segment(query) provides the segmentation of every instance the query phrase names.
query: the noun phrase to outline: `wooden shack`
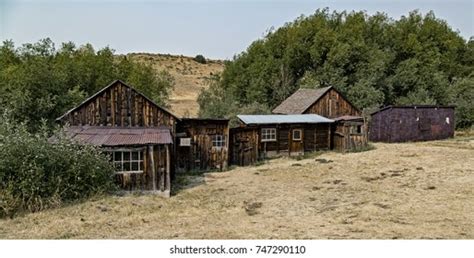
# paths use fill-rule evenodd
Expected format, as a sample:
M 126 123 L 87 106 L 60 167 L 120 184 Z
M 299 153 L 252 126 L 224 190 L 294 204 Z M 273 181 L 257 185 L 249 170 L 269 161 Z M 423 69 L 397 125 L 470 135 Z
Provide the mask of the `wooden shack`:
M 232 149 L 231 156 L 231 163 L 238 165 L 248 165 L 264 158 L 281 155 L 300 155 L 309 152 L 330 148 L 331 130 L 331 125 L 334 121 L 318 115 L 310 114 L 305 115 L 237 115 L 241 123 L 240 127 L 231 129 L 231 140 L 230 145 Z
M 367 124 L 361 115 L 361 111 L 350 102 L 342 93 L 332 86 L 315 89 L 299 89 L 285 100 L 272 111 L 275 114 L 315 114 L 336 120 L 332 126 L 331 143 L 331 149 L 335 149 L 341 151 L 348 151 L 363 147 L 367 145 Z
M 177 155 L 176 166 L 178 172 L 190 171 L 194 171 L 198 170 L 202 171 L 209 170 L 222 170 L 228 168 L 229 130 L 229 119 L 215 119 L 193 118 L 183 118 L 179 123 L 177 129 L 177 139 L 176 143 Z
M 362 117 L 358 116 L 342 116 L 334 119 L 336 125 L 332 127 L 331 149 L 333 149 L 344 152 L 351 150 L 357 150 L 365 147 L 369 143 L 367 142 L 368 138 L 367 135 L 368 131 L 367 124 Z
M 116 80 L 57 119 L 61 123 L 70 125 L 66 129 L 71 138 L 83 144 L 90 144 L 102 147 L 106 152 L 110 153 L 110 158 L 116 168 L 116 182 L 123 190 L 132 190 L 149 191 L 167 196 L 170 194 L 174 147 L 172 142 L 175 135 L 178 118 L 136 90 L 120 80 Z
M 454 136 L 455 125 L 454 116 L 454 106 L 418 105 L 412 105 L 408 106 L 387 106 L 371 114 L 369 138 L 371 141 L 382 142 L 396 142 L 419 141 L 423 141 L 443 139 L 449 138 Z

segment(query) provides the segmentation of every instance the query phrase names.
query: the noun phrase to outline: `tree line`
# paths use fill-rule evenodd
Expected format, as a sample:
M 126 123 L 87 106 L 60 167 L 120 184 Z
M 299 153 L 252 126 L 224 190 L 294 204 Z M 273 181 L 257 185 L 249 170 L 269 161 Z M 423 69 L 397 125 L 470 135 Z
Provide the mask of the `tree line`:
M 49 127 L 54 127 L 54 120 L 62 114 L 116 79 L 120 79 L 127 82 L 159 104 L 166 106 L 170 91 L 174 84 L 174 78 L 166 71 L 157 72 L 149 65 L 132 61 L 125 56 L 114 55 L 114 50 L 108 47 L 96 50 L 89 44 L 77 47 L 73 42 L 64 43 L 57 49 L 51 39 L 47 38 L 34 43 L 25 44 L 16 48 L 12 40 L 4 41 L 0 46 L 0 113 L 8 112 L 14 120 L 26 123 L 29 130 L 33 132 L 38 130 L 43 119 Z
M 246 50 L 225 63 L 225 68 L 222 74 L 209 80 L 209 88 L 201 92 L 198 101 L 200 105 L 200 116 L 233 118 L 237 113 L 268 113 L 273 108 L 299 88 L 316 88 L 332 85 L 340 91 L 359 108 L 369 112 L 385 105 L 396 104 L 423 104 L 456 105 L 456 127 L 468 127 L 474 125 L 474 39 L 465 40 L 444 21 L 438 18 L 431 12 L 424 15 L 415 10 L 395 21 L 382 12 L 370 16 L 365 12 L 330 12 L 327 8 L 317 10 L 313 15 L 300 17 L 275 30 L 271 29 L 263 38 L 255 40 Z

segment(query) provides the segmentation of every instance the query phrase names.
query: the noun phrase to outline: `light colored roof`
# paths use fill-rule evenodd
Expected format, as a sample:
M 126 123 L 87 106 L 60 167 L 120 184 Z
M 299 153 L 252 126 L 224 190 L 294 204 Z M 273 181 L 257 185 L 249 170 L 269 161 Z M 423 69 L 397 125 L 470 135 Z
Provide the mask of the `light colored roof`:
M 237 116 L 243 123 L 248 124 L 281 124 L 302 123 L 330 123 L 335 122 L 332 120 L 319 115 L 313 114 L 298 114 L 296 115 L 239 115 Z
M 72 126 L 67 128 L 66 129 L 66 134 L 74 140 L 82 144 L 87 144 L 99 146 L 118 146 L 135 145 L 158 144 L 172 144 L 172 139 L 169 128 L 161 127 L 157 128 L 131 127 L 115 127 L 93 126 Z
M 345 116 L 341 116 L 333 119 L 336 121 L 344 121 L 359 120 L 363 120 L 363 117 L 359 116 L 343 115 Z
M 323 96 L 328 90 L 332 88 L 332 86 L 322 88 L 314 89 L 299 89 L 286 99 L 272 111 L 272 113 L 279 114 L 303 114 L 306 110 Z

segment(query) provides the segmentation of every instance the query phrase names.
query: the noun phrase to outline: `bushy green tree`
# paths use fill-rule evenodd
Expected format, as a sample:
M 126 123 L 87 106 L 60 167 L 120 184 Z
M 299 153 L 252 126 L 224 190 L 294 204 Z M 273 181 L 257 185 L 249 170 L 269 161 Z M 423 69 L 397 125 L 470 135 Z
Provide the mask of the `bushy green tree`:
M 38 130 L 41 119 L 46 119 L 51 127 L 55 118 L 82 101 L 88 96 L 94 93 L 116 79 L 120 79 L 130 84 L 160 104 L 165 105 L 168 99 L 170 90 L 174 84 L 173 79 L 169 73 L 165 72 L 156 73 L 151 66 L 129 60 L 125 57 L 118 57 L 114 55 L 114 51 L 107 47 L 97 51 L 89 44 L 77 48 L 73 42 L 63 43 L 58 50 L 50 39 L 45 39 L 33 44 L 26 44 L 16 49 L 12 41 L 5 41 L 0 47 L 0 112 L 9 109 L 16 119 L 23 121 L 28 121 L 28 127 L 32 130 Z
M 456 104 L 452 92 L 455 82 L 459 83 L 474 71 L 474 45 L 473 40 L 466 41 L 443 20 L 438 19 L 432 11 L 424 15 L 415 10 L 395 21 L 382 12 L 370 16 L 365 12 L 331 12 L 327 9 L 319 9 L 313 15 L 300 17 L 275 30 L 270 30 L 264 38 L 256 40 L 243 52 L 235 56 L 232 61 L 226 62 L 224 71 L 215 86 L 203 92 L 201 96 L 213 96 L 213 103 L 240 108 L 257 102 L 272 109 L 300 87 L 315 88 L 333 85 L 361 109 L 393 104 Z M 202 114 L 210 116 L 229 116 L 231 112 L 235 112 L 235 108 L 217 108 L 204 101 L 200 101 Z M 474 122 L 470 120 L 457 124 L 466 127 Z M 472 87 L 464 82 L 463 87 Z
M 48 129 L 44 122 L 37 133 L 30 133 L 25 123 L 19 123 L 13 120 L 6 113 L 1 117 L 0 130 L 0 178 L 0 217 L 12 216 L 19 212 L 26 211 L 33 212 L 52 207 L 57 207 L 64 203 L 85 199 L 95 195 L 102 194 L 115 189 L 113 182 L 114 170 L 107 157 L 95 147 L 75 144 L 66 138 L 63 133 L 57 132 L 54 145 L 48 141 Z

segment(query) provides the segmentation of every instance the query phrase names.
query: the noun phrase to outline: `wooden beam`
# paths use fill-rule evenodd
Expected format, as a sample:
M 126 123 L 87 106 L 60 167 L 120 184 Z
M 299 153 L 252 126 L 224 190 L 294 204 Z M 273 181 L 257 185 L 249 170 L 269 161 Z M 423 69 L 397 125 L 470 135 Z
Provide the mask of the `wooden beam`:
M 153 191 L 155 191 L 157 190 L 156 183 L 156 174 L 154 158 L 154 150 L 153 145 L 148 145 L 148 151 L 150 162 L 150 169 L 152 174 L 153 186 Z
M 171 184 L 170 179 L 170 157 L 169 144 L 165 145 L 166 153 L 166 184 L 165 189 L 168 191 L 170 191 L 171 186 L 169 185 Z

